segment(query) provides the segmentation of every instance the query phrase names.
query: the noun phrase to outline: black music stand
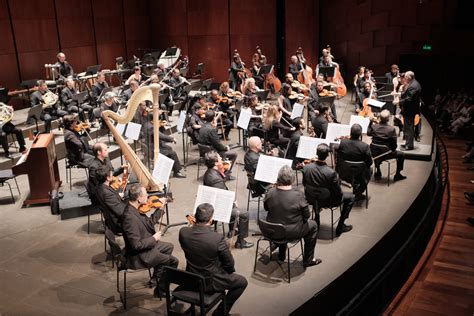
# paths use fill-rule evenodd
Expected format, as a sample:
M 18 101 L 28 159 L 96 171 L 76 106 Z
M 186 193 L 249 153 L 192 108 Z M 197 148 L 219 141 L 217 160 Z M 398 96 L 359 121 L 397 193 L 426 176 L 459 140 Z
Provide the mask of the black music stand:
M 269 74 L 273 71 L 274 65 L 266 64 L 268 65 L 265 65 L 261 66 L 260 70 L 260 74 L 263 75 Z
M 97 74 L 101 67 L 101 64 L 98 65 L 88 66 L 85 73 L 86 77 L 88 75 L 93 75 Z
M 262 91 L 256 91 L 255 94 L 257 95 L 258 99 L 262 101 L 262 102 L 267 100 L 270 90 L 264 90 Z
M 27 122 L 31 117 L 35 122 L 36 128 L 34 132 L 33 131 L 34 136 L 38 135 L 39 133 L 38 120 L 40 120 L 42 111 L 42 104 L 39 104 L 34 106 L 29 109 L 27 117 Z
M 335 71 L 336 67 L 332 66 L 320 66 L 319 69 L 319 74 L 323 74 L 324 76 L 324 78 L 330 77 L 334 77 L 335 75 Z
M 207 95 L 209 90 L 212 83 L 213 78 L 211 78 L 204 80 L 202 83 L 202 85 L 200 89 L 202 92 L 203 88 L 204 88 L 206 92 L 206 96 Z
M 78 105 L 82 104 L 88 95 L 88 91 L 85 91 L 81 92 L 72 96 L 72 100 L 76 101 L 78 104 Z
M 171 56 L 176 55 L 177 49 L 177 47 L 171 47 L 167 49 L 165 55 L 165 56 L 169 57 L 167 56 Z
M 166 223 L 161 223 L 161 225 L 163 225 L 165 227 L 162 233 L 164 235 L 167 231 L 169 228 L 174 227 L 186 225 L 189 223 L 187 221 L 185 222 L 171 223 L 170 224 L 168 203 L 165 204 L 166 219 Z M 164 185 L 163 194 L 164 197 L 167 197 L 168 193 L 168 189 L 166 185 Z
M 204 63 L 198 63 L 196 67 L 195 77 L 196 76 L 201 76 L 204 72 Z

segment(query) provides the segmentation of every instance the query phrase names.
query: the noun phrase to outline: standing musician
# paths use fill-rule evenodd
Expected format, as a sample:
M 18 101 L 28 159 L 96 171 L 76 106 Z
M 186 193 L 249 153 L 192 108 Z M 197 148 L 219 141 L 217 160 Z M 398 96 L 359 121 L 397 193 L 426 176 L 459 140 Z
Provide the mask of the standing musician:
M 79 105 L 77 101 L 73 100 L 73 96 L 79 93 L 76 89 L 74 80 L 71 77 L 66 80 L 66 86 L 61 92 L 61 98 L 62 104 L 66 107 L 69 114 L 75 113 L 79 113 L 81 120 L 85 121 L 86 117 L 84 114 L 84 112 L 92 113 L 92 106 L 88 104 L 81 104 Z
M 328 124 L 332 121 L 329 114 L 329 109 L 330 108 L 325 105 L 323 105 L 316 114 L 311 121 L 312 126 L 314 130 L 316 137 L 323 138 L 325 138 L 327 132 Z
M 247 280 L 242 276 L 235 272 L 235 264 L 234 259 L 222 235 L 212 230 L 211 227 L 213 219 L 214 209 L 212 205 L 207 203 L 202 203 L 196 209 L 195 216 L 196 222 L 193 226 L 181 228 L 179 232 L 179 242 L 185 254 L 186 260 L 186 271 L 201 275 L 206 279 L 206 293 L 216 293 L 226 291 L 225 300 L 227 314 L 231 310 L 234 304 L 243 293 L 247 286 Z M 224 315 L 223 303 L 221 303 L 212 315 Z
M 59 52 L 56 57 L 57 57 L 57 61 L 54 66 L 53 71 L 56 71 L 60 78 L 63 79 L 73 76 L 74 72 L 73 68 L 72 67 L 66 60 L 66 56 L 63 52 Z
M 95 193 L 100 182 L 97 178 L 97 174 L 98 170 L 105 168 L 107 171 L 111 171 L 114 177 L 118 176 L 124 172 L 124 168 L 128 166 L 126 164 L 116 169 L 114 169 L 109 158 L 108 146 L 104 143 L 99 142 L 93 145 L 92 149 L 94 157 L 90 163 L 88 167 L 89 171 L 88 192 L 94 196 L 90 198 L 96 197 L 94 193 Z
M 156 232 L 153 221 L 145 214 L 140 213 L 139 207 L 147 203 L 147 193 L 145 188 L 140 184 L 133 184 L 129 191 L 129 203 L 125 209 L 122 222 L 127 257 L 134 268 L 153 268 L 154 272 L 153 276 L 159 281 L 154 293 L 156 297 L 163 295 L 166 291 L 164 278 L 161 278 L 164 265 L 176 268 L 179 262 L 177 258 L 172 256 L 173 248 L 173 244 L 166 242 L 160 240 L 162 235 L 160 231 Z
M 259 88 L 263 89 L 264 77 L 262 73 L 261 75 L 261 67 L 262 67 L 260 55 L 256 52 L 252 57 L 252 63 L 253 65 L 251 69 L 250 69 L 252 74 L 252 78 L 254 78 L 256 84 Z
M 8 136 L 10 134 L 15 134 L 19 145 L 19 152 L 23 153 L 26 151 L 25 142 L 22 131 L 18 128 L 11 122 L 11 118 L 13 115 L 14 110 L 13 107 L 7 105 L 1 102 L 0 103 L 0 109 L 2 113 L 11 113 L 11 116 L 9 118 L 1 116 L 0 121 L 0 140 L 5 153 L 5 158 L 10 158 Z
M 203 185 L 225 190 L 228 190 L 226 183 L 226 177 L 224 169 L 224 165 L 221 157 L 216 151 L 210 151 L 204 155 L 205 164 L 208 168 L 203 177 Z M 237 225 L 238 235 L 237 240 L 234 247 L 241 249 L 253 247 L 253 243 L 245 241 L 245 239 L 248 235 L 249 216 L 248 212 L 238 208 L 236 201 L 234 204 L 229 225 L 229 237 L 232 236 L 232 232 L 234 228 L 234 224 L 237 216 L 238 216 L 238 227 Z
M 94 157 L 91 150 L 86 138 L 78 133 L 81 129 L 74 115 L 67 115 L 63 117 L 64 129 L 64 138 L 67 154 L 68 159 L 73 163 L 80 164 L 86 167 L 89 167 Z
M 320 264 L 323 260 L 314 258 L 314 253 L 317 240 L 318 226 L 315 221 L 310 219 L 310 214 L 308 204 L 303 193 L 297 189 L 292 187 L 292 185 L 295 179 L 294 172 L 289 166 L 283 166 L 278 173 L 276 187 L 269 190 L 264 199 L 264 209 L 268 212 L 267 217 L 268 222 L 284 225 L 286 230 L 286 236 L 281 236 L 288 240 L 295 240 L 303 238 L 304 240 L 303 267 L 308 267 Z M 287 244 L 280 244 L 279 248 L 278 259 L 283 262 L 286 256 Z
M 330 150 L 328 145 L 324 144 L 320 144 L 317 148 L 317 160 L 304 166 L 303 171 L 303 181 L 306 199 L 310 203 L 312 203 L 315 210 L 315 220 L 319 228 L 320 220 L 319 207 L 339 206 L 342 202 L 341 216 L 336 229 L 336 236 L 339 236 L 343 233 L 352 230 L 352 226 L 344 223 L 347 218 L 348 218 L 354 202 L 354 196 L 352 193 L 342 192 L 339 176 L 334 170 L 325 163 Z
M 269 107 L 263 122 L 263 126 L 267 133 L 269 142 L 276 146 L 278 146 L 282 149 L 285 149 L 288 144 L 290 140 L 289 138 L 285 137 L 283 133 L 289 134 L 289 132 L 294 131 L 296 128 L 283 125 L 280 121 L 282 117 L 281 113 L 276 105 L 274 105 Z
M 205 111 L 205 122 L 203 126 L 199 130 L 199 134 L 198 139 L 199 143 L 205 145 L 210 146 L 224 158 L 231 160 L 231 166 L 228 173 L 229 175 L 234 165 L 237 158 L 237 154 L 231 150 L 229 146 L 225 146 L 220 142 L 219 137 L 216 130 L 217 122 L 216 124 L 215 112 L 211 110 Z
M 397 166 L 396 173 L 394 177 L 394 181 L 403 180 L 407 178 L 401 174 L 404 166 L 404 153 L 396 150 L 397 146 L 397 135 L 395 127 L 388 125 L 390 114 L 389 110 L 386 109 L 381 111 L 379 118 L 380 122 L 378 124 L 374 124 L 374 120 L 370 121 L 367 131 L 367 135 L 372 137 L 372 143 L 370 147 L 373 157 L 376 157 L 385 153 L 385 152 L 372 144 L 382 145 L 386 146 L 391 152 L 379 158 L 375 164 L 376 169 L 375 176 L 376 179 L 380 179 L 382 175 L 380 168 L 380 164 L 382 161 L 395 158 L 397 161 Z
M 264 182 L 254 179 L 255 174 L 257 167 L 259 158 L 262 153 L 262 140 L 257 136 L 253 136 L 248 139 L 248 149 L 244 157 L 245 170 L 248 176 L 249 185 L 253 192 L 254 192 L 258 195 L 261 195 L 266 192 L 270 185 L 269 183 Z
M 95 177 L 97 181 L 97 185 L 95 193 L 96 198 L 102 207 L 102 212 L 103 212 L 106 224 L 115 234 L 122 234 L 123 232 L 122 223 L 123 215 L 128 204 L 122 198 L 120 193 L 112 188 L 111 185 L 114 180 L 113 171 L 106 167 L 102 167 L 96 170 Z
M 372 163 L 372 158 L 370 149 L 368 144 L 367 144 L 361 140 L 362 134 L 362 126 L 356 123 L 351 126 L 350 135 L 350 139 L 342 139 L 338 147 L 337 154 L 336 170 L 339 170 L 339 166 L 343 161 L 364 162 L 365 166 L 364 171 L 355 177 L 353 183 L 353 192 L 355 196 L 355 201 L 359 201 L 368 198 L 363 193 L 366 189 L 371 177 L 372 171 L 371 167 Z M 343 178 L 343 180 L 348 180 Z
M 103 90 L 109 86 L 105 79 L 105 75 L 103 72 L 99 72 L 97 75 L 96 81 L 92 87 L 91 89 L 91 93 L 92 103 L 95 104 L 100 104 L 101 100 L 98 99 L 101 94 Z
M 133 74 L 127 79 L 125 83 L 126 85 L 130 85 L 131 81 L 134 80 L 138 82 L 136 83 L 140 84 L 142 81 L 141 68 L 137 66 L 136 65 L 133 69 Z
M 388 82 L 389 83 L 393 83 L 394 79 L 398 77 L 399 75 L 399 68 L 396 64 L 392 64 L 394 65 L 391 65 L 391 69 L 390 72 L 385 73 L 385 77 L 387 78 Z
M 54 92 L 49 91 L 46 83 L 42 80 L 37 81 L 38 90 L 31 94 L 30 99 L 31 105 L 32 107 L 43 103 L 43 109 L 41 113 L 40 117 L 45 123 L 45 132 L 48 133 L 51 131 L 51 124 L 52 120 L 65 116 L 65 115 L 69 113 L 58 108 L 57 103 L 51 104 L 45 104 L 46 99 L 42 98 L 46 95 L 52 95 Z M 53 97 L 57 99 L 57 96 Z
M 358 68 L 358 72 L 356 74 L 353 79 L 353 83 L 356 90 L 356 93 L 359 89 L 359 80 L 361 80 L 364 76 L 365 71 L 365 67 L 363 66 L 359 66 Z
M 232 89 L 235 90 L 239 89 L 244 79 L 245 75 L 244 76 L 245 65 L 242 61 L 239 54 L 235 52 L 234 51 L 233 60 L 229 69 L 229 82 Z
M 296 55 L 292 55 L 294 56 L 291 56 L 291 63 L 289 66 L 289 73 L 293 74 L 292 75 L 294 80 L 297 80 L 297 77 L 303 70 L 301 62 L 300 64 L 298 58 Z
M 407 71 L 404 76 L 406 84 L 406 87 L 402 93 L 400 98 L 399 105 L 402 111 L 402 114 L 404 118 L 404 134 L 406 142 L 402 147 L 402 150 L 414 150 L 414 136 L 415 130 L 414 121 L 416 114 L 418 114 L 420 110 L 421 92 L 421 86 L 417 80 L 415 79 L 415 75 L 413 71 Z
M 322 51 L 322 55 L 319 60 L 319 63 L 324 62 L 325 59 L 329 58 L 329 60 L 335 64 L 338 64 L 334 62 L 334 56 L 333 56 L 328 48 L 324 48 Z

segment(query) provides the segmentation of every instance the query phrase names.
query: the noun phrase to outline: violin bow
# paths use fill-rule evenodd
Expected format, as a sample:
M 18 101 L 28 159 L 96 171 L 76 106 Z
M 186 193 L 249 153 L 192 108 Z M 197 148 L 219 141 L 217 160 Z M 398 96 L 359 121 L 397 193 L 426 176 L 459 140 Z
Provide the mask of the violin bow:
M 234 220 L 234 225 L 232 231 L 230 240 L 230 244 L 229 246 L 230 248 L 234 248 L 235 244 L 234 242 L 235 234 L 237 227 L 239 223 L 239 212 L 237 209 L 237 213 Z M 237 170 L 236 182 L 235 193 L 236 198 L 237 196 L 238 189 L 239 171 L 239 167 L 238 165 L 236 166 Z

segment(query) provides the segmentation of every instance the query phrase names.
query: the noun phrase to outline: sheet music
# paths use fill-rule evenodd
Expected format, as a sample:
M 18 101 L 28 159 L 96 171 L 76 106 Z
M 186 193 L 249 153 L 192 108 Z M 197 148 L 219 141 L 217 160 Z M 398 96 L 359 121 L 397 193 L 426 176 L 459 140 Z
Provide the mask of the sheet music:
M 350 125 L 333 123 L 329 123 L 325 139 L 329 141 L 331 143 L 338 143 L 341 141 L 336 139 L 342 136 L 349 136 L 350 134 Z
M 139 139 L 141 128 L 141 124 L 133 123 L 134 122 L 129 122 L 126 130 L 125 135 L 128 138 L 130 138 L 136 141 L 137 140 Z
M 270 183 L 276 183 L 277 179 L 278 173 L 282 166 L 287 165 L 291 167 L 292 163 L 292 160 L 269 156 L 261 154 L 259 158 L 255 175 L 256 180 L 265 182 Z
M 349 124 L 352 128 L 352 125 L 356 123 L 362 126 L 362 133 L 367 133 L 368 126 L 370 122 L 370 120 L 367 116 L 367 118 L 357 115 L 351 115 L 350 122 Z
M 310 159 L 311 159 L 317 156 L 316 155 L 317 146 L 322 143 L 329 145 L 329 141 L 325 139 L 311 137 L 305 136 L 301 136 L 299 140 L 298 147 L 296 155 L 297 158 Z
M 177 124 L 177 129 L 178 133 L 184 132 L 183 131 L 184 125 L 186 117 L 186 112 L 184 111 L 180 111 L 179 118 Z
M 202 185 L 199 185 L 196 199 L 194 207 L 193 212 L 194 213 L 198 205 L 204 203 L 208 203 L 214 206 L 214 212 L 213 219 L 225 223 L 229 223 L 232 211 L 235 198 L 235 192 Z
M 171 159 L 163 155 L 164 154 L 159 153 L 157 161 L 155 164 L 154 169 L 152 175 L 158 182 L 163 184 L 167 184 L 169 180 L 170 174 L 174 164 L 174 160 Z
M 305 106 L 299 103 L 295 103 L 293 106 L 293 109 L 291 115 L 291 119 L 293 119 L 297 117 L 302 117 L 303 115 L 304 107 Z
M 237 124 L 237 126 L 245 130 L 247 130 L 252 115 L 252 111 L 250 109 L 246 109 L 242 108 L 240 114 Z
M 369 105 L 372 106 L 379 108 L 382 108 L 386 103 L 387 102 L 383 102 L 373 99 L 370 98 L 368 102 Z
M 124 124 L 118 123 L 115 127 L 121 136 L 122 135 L 123 135 L 124 132 L 126 127 L 126 124 Z

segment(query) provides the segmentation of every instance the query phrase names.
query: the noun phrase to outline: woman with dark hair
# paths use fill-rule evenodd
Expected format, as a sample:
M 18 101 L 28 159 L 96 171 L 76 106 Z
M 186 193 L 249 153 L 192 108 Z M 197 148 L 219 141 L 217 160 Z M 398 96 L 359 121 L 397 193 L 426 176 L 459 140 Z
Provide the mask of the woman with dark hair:
M 292 89 L 291 85 L 284 83 L 281 90 L 281 94 L 278 99 L 278 103 L 280 111 L 282 112 L 285 119 L 289 119 L 291 116 L 292 110 L 292 106 L 291 101 L 289 98 L 290 94 L 291 96 Z

